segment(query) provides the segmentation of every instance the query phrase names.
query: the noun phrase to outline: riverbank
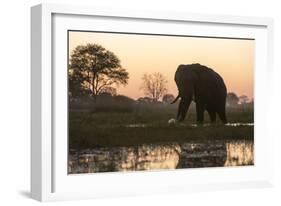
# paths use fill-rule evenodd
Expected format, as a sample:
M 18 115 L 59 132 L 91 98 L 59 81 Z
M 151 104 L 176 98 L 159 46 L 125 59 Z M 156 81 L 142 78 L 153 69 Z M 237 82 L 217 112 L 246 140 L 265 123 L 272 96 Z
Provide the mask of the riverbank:
M 155 127 L 151 126 L 143 127 L 126 127 L 124 126 L 107 128 L 95 126 L 90 128 L 87 126 L 80 126 L 81 129 L 76 131 L 74 130 L 71 131 L 71 137 L 69 140 L 69 144 L 70 148 L 88 148 L 100 146 L 114 147 L 115 146 L 131 146 L 151 143 L 168 142 L 175 142 L 180 143 L 193 141 L 197 142 L 221 140 L 239 140 L 244 139 L 253 140 L 254 134 L 254 126 L 235 126 L 215 125 L 213 126 L 200 127 L 182 126 L 175 126 Z
M 171 142 L 181 143 L 186 142 L 198 142 L 220 140 L 237 140 L 246 139 L 253 140 L 254 136 L 253 112 L 240 112 L 236 111 L 228 114 L 228 119 L 231 124 L 223 125 L 218 119 L 217 124 L 209 124 L 209 119 L 206 114 L 205 120 L 206 118 L 205 125 L 199 126 L 193 123 L 196 122 L 195 113 L 189 113 L 189 115 L 183 123 L 178 123 L 169 125 L 168 120 L 174 116 L 174 110 L 162 110 L 156 111 L 133 113 L 88 113 L 70 112 L 69 121 L 69 148 L 76 149 L 99 147 L 132 146 L 147 144 Z

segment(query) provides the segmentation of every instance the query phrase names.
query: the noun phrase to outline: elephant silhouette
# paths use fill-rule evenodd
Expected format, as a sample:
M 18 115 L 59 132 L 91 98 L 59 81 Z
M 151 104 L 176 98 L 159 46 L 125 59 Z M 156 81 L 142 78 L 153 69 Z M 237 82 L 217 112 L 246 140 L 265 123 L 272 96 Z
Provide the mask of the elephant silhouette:
M 174 79 L 177 85 L 178 89 L 178 95 L 171 104 L 175 103 L 180 97 L 181 99 L 178 107 L 177 118 L 178 121 L 183 121 L 185 117 L 191 102 L 194 101 L 196 105 L 196 115 L 198 124 L 202 124 L 204 120 L 204 111 L 207 111 L 210 117 L 211 122 L 214 123 L 216 120 L 216 113 L 223 123 L 227 123 L 225 108 L 226 101 L 227 91 L 223 78 L 217 73 L 212 69 L 200 64 L 190 64 L 188 65 L 179 65 L 175 73 Z

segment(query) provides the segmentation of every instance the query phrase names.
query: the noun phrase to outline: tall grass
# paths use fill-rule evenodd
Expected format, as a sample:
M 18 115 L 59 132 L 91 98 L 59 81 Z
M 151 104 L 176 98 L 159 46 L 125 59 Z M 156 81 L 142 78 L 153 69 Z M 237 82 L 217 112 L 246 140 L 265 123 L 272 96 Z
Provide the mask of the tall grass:
M 252 139 L 254 135 L 254 130 L 253 126 L 240 126 L 236 127 L 226 126 L 221 124 L 218 119 L 218 124 L 209 126 L 203 126 L 193 127 L 196 120 L 194 112 L 190 112 L 186 120 L 182 123 L 174 125 L 168 125 L 167 120 L 175 116 L 175 109 L 168 108 L 165 110 L 144 111 L 126 112 L 70 112 L 69 119 L 69 142 L 71 148 L 86 148 L 100 146 L 120 146 L 137 145 L 145 143 L 173 142 L 197 141 L 215 139 L 242 139 L 247 138 Z M 253 122 L 253 112 L 246 112 L 230 111 L 228 114 L 228 119 L 232 122 Z M 207 122 L 209 121 L 207 114 L 205 114 Z

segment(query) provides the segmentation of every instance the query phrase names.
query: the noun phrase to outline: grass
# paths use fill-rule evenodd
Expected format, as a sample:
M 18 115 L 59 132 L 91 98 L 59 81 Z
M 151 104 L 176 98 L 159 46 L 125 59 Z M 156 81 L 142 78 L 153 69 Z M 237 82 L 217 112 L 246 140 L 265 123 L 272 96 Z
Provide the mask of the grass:
M 254 130 L 253 126 L 239 126 L 235 127 L 219 124 L 207 126 L 201 126 L 195 127 L 191 125 L 195 123 L 195 113 L 192 111 L 188 114 L 187 119 L 182 123 L 174 125 L 168 125 L 167 121 L 171 118 L 174 118 L 176 111 L 174 107 L 168 107 L 164 109 L 140 111 L 129 112 L 125 113 L 115 112 L 98 112 L 94 113 L 88 112 L 69 112 L 69 144 L 70 148 L 88 148 L 100 146 L 129 146 L 138 145 L 146 143 L 180 142 L 197 141 L 202 141 L 216 139 L 228 140 L 231 139 L 253 139 L 254 135 Z M 244 111 L 238 110 L 231 110 L 227 112 L 228 122 L 235 122 L 246 123 L 253 122 L 253 111 L 251 110 Z M 206 113 L 205 118 L 207 124 L 209 119 Z

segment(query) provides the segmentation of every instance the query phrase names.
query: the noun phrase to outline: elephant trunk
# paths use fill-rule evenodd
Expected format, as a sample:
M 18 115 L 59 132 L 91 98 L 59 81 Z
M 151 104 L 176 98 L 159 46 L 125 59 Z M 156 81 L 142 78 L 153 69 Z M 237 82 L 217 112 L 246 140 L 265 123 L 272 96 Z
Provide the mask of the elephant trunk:
M 192 100 L 192 98 L 182 98 L 179 105 L 178 110 L 177 119 L 180 123 L 181 122 L 185 119 L 187 111 L 188 111 L 190 104 Z

